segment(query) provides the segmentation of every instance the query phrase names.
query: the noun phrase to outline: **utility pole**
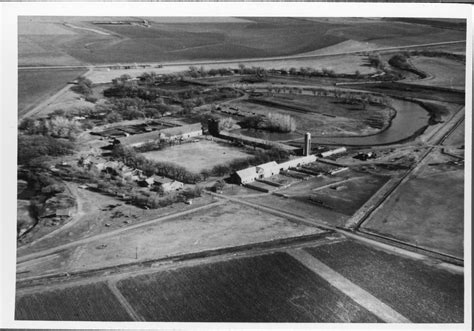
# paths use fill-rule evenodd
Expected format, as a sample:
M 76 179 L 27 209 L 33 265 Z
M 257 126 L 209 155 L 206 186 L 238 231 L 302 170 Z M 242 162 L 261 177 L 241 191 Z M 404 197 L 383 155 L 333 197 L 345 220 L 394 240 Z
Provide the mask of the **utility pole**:
M 136 259 L 138 259 L 138 248 L 136 245 Z

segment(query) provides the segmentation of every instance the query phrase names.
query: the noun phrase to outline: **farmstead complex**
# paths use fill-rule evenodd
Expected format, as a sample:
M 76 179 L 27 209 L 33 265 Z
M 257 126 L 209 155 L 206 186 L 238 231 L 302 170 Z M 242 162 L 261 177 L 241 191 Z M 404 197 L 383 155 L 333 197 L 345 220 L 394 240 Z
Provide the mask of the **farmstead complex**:
M 472 60 L 466 49 L 467 19 L 443 17 L 426 9 L 432 17 L 310 17 L 253 17 L 180 17 L 22 16 L 18 18 L 18 141 L 15 321 L 35 324 L 39 321 L 300 323 L 441 323 L 448 328 L 470 322 L 466 315 L 465 262 L 465 178 L 470 166 L 464 155 L 471 152 L 465 136 L 470 108 L 466 103 L 466 64 Z

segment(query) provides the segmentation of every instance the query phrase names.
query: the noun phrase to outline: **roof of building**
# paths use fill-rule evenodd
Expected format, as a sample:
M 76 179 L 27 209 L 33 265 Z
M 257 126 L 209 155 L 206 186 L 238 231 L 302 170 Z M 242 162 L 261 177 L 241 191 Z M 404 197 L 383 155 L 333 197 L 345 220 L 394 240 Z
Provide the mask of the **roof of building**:
M 256 166 L 257 170 L 261 169 L 265 170 L 266 169 L 272 169 L 278 166 L 278 164 L 274 161 L 270 161 L 272 162 L 269 162 Z
M 256 167 L 251 167 L 249 168 L 243 169 L 236 172 L 236 173 L 240 178 L 244 178 L 253 177 L 256 175 Z

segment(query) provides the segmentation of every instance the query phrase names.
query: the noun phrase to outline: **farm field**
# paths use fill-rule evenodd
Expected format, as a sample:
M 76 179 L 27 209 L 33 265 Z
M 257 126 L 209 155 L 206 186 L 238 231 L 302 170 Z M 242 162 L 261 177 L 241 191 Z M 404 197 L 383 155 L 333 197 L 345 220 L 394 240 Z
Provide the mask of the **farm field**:
M 155 259 L 207 250 L 223 248 L 305 235 L 322 233 L 320 229 L 291 222 L 284 218 L 263 212 L 253 208 L 245 207 L 235 203 L 225 202 L 225 203 L 186 215 L 151 224 L 83 245 L 79 253 L 71 259 L 70 270 L 76 270 L 102 267 Z M 107 245 L 102 249 L 97 249 L 101 245 Z
M 421 174 L 399 187 L 395 195 L 373 214 L 369 220 L 363 224 L 362 229 L 393 238 L 418 246 L 454 256 L 463 259 L 464 214 L 463 210 L 464 192 L 464 170 L 451 170 L 451 171 Z
M 377 250 L 356 242 L 348 240 L 343 242 L 305 249 L 312 255 L 337 272 L 375 296 L 408 318 L 414 323 L 459 323 L 463 321 L 463 276 L 445 271 L 419 261 L 391 254 L 384 251 Z
M 465 121 L 463 121 L 448 138 L 444 141 L 443 145 L 448 146 L 455 146 L 464 145 L 465 141 Z
M 150 28 L 128 25 L 100 25 L 101 31 L 107 31 L 113 35 L 106 38 L 97 34 L 93 37 L 103 41 L 94 43 L 85 47 L 86 39 L 77 39 L 73 48 L 71 44 L 66 43 L 60 46 L 63 51 L 84 62 L 99 63 L 130 62 L 150 62 L 176 60 L 203 59 L 222 59 L 252 57 L 262 57 L 280 55 L 293 54 L 326 46 L 342 41 L 341 37 L 324 34 L 332 25 L 311 22 L 285 19 L 285 23 L 256 18 L 232 22 L 182 23 L 175 23 L 161 24 L 158 18 L 154 18 Z M 85 20 L 79 24 L 90 29 L 99 27 Z M 78 33 L 92 33 L 79 30 L 72 30 Z
M 308 185 L 310 181 L 305 181 L 279 192 L 291 196 L 293 199 L 304 200 L 308 199 L 317 201 L 323 206 L 330 209 L 349 216 L 358 210 L 372 195 L 376 193 L 387 180 L 387 178 L 374 176 L 361 176 L 354 175 L 346 180 L 340 180 L 327 187 L 319 188 L 318 186 Z
M 329 47 L 331 52 L 353 51 L 353 46 L 343 42 L 356 43 L 368 43 L 379 47 L 458 40 L 465 38 L 463 31 L 442 29 L 437 27 L 399 22 L 388 22 L 381 20 L 362 20 L 351 24 L 341 21 L 325 21 L 283 18 L 251 18 L 244 20 L 196 22 L 185 23 L 181 22 L 163 24 L 159 18 L 152 18 L 150 28 L 134 25 L 93 25 L 90 19 L 76 19 L 72 21 L 74 26 L 82 29 L 64 25 L 65 18 L 59 17 L 44 19 L 28 17 L 20 21 L 19 27 L 22 38 L 19 57 L 27 64 L 39 64 L 54 59 L 65 64 L 79 61 L 85 63 L 148 62 L 183 60 L 227 59 L 281 56 L 305 53 Z M 98 17 L 93 20 L 106 21 L 111 19 Z M 123 20 L 137 20 L 124 17 Z M 93 30 L 103 31 L 98 33 Z
M 198 173 L 204 170 L 208 170 L 217 165 L 223 165 L 234 160 L 246 158 L 251 156 L 251 154 L 247 153 L 241 149 L 227 144 L 206 140 L 200 140 L 197 142 L 192 142 L 174 146 L 161 150 L 142 153 L 140 154 L 151 160 L 158 161 L 165 161 L 184 166 L 188 170 L 192 172 Z
M 128 314 L 105 283 L 98 283 L 89 285 L 36 293 L 17 297 L 16 301 L 15 320 L 45 320 L 49 321 L 53 320 L 66 321 L 133 321 Z
M 68 83 L 66 82 L 73 80 L 86 71 L 84 70 L 20 70 L 18 73 L 18 115 L 20 116 L 25 113 L 39 102 L 44 99 L 53 95 Z
M 212 322 L 379 322 L 377 318 L 289 256 L 282 252 L 268 255 L 239 259 L 140 276 L 120 281 L 117 287 L 139 314 L 149 321 Z M 138 294 L 142 292 L 146 299 Z
M 430 74 L 432 77 L 425 79 L 414 81 L 411 83 L 418 84 L 464 90 L 465 82 L 465 63 L 443 58 L 438 58 L 418 56 L 410 58 L 410 62 L 412 62 L 414 66 L 420 70 Z
M 285 212 L 296 216 L 303 217 L 310 221 L 313 220 L 320 223 L 336 226 L 343 226 L 348 217 L 348 216 L 326 208 L 322 207 L 315 203 L 312 203 L 306 200 L 305 201 L 296 199 L 279 197 L 274 195 L 265 195 L 267 196 L 262 196 L 243 198 L 243 200 L 279 211 Z

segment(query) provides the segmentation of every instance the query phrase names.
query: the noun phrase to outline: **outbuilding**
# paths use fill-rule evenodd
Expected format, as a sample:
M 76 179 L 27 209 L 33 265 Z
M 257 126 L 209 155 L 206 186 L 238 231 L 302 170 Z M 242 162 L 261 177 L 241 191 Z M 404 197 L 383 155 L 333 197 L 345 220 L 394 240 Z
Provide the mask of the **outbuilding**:
M 279 169 L 278 164 L 274 161 L 272 161 L 267 163 L 256 166 L 257 177 L 255 178 L 261 179 L 273 176 L 274 175 L 279 173 Z

